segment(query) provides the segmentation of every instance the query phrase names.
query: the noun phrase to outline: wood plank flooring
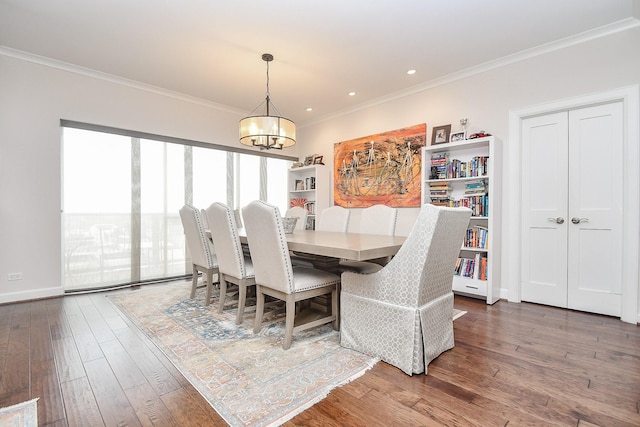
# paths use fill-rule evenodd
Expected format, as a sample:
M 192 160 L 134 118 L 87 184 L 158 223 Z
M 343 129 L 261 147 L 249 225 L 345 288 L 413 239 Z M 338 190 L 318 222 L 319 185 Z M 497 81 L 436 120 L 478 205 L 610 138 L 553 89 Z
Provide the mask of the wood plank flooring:
M 549 425 L 570 426 L 640 426 L 640 327 L 623 323 L 617 319 L 525 303 L 515 304 L 504 301 L 488 306 L 480 301 L 456 296 L 455 307 L 469 312 L 454 323 L 456 347 L 442 355 L 429 366 L 428 375 L 408 376 L 382 361 L 360 378 L 331 392 L 327 398 L 287 422 L 286 426 L 529 426 Z M 39 396 L 38 413 L 40 426 L 220 426 L 227 425 L 156 347 L 100 293 L 0 305 L 0 408 Z M 190 291 L 185 281 L 185 296 Z

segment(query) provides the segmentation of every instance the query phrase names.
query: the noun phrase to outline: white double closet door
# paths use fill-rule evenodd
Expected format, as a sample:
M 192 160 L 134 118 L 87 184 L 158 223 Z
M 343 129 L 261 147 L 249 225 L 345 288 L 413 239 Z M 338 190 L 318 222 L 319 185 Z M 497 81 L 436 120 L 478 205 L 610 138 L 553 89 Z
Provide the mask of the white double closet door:
M 521 300 L 526 301 L 615 316 L 621 316 L 623 201 L 623 102 L 617 102 L 522 119 L 522 182 L 521 203 L 522 209 L 521 246 Z

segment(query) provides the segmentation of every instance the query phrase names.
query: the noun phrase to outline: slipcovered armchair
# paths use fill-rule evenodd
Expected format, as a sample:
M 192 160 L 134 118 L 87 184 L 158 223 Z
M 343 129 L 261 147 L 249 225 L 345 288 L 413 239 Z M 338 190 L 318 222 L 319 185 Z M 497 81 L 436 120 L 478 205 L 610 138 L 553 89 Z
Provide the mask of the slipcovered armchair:
M 255 273 L 257 301 L 254 333 L 258 333 L 261 327 L 266 295 L 286 302 L 285 334 L 282 347 L 286 350 L 290 348 L 294 333 L 331 322 L 336 330 L 338 326 L 338 286 L 341 278 L 335 274 L 313 268 L 300 266 L 292 267 L 282 219 L 278 208 L 261 201 L 254 201 L 243 208 L 243 214 L 247 238 Z M 313 312 L 311 307 L 296 313 L 296 303 L 327 294 L 331 295 L 331 310 Z M 294 318 L 299 322 L 294 325 Z
M 205 210 L 210 223 L 215 225 L 211 229 L 211 233 L 214 244 L 217 249 L 217 258 L 219 266 L 220 290 L 218 313 L 223 313 L 227 290 L 227 283 L 229 282 L 238 286 L 238 307 L 235 324 L 242 324 L 248 288 L 255 285 L 255 278 L 253 266 L 250 257 L 245 257 L 240 240 L 236 223 L 236 217 L 232 209 L 221 203 L 215 202 Z
M 347 272 L 342 273 L 341 310 L 341 345 L 371 355 L 397 367 L 409 375 L 427 372 L 427 365 L 440 354 L 454 346 L 453 327 L 453 301 L 452 282 L 454 269 L 471 214 L 468 208 L 446 208 L 424 204 L 408 237 L 395 257 L 380 271 L 370 274 Z
M 203 272 L 203 279 L 206 284 L 206 291 L 205 304 L 209 305 L 210 303 L 213 285 L 213 275 L 218 273 L 218 262 L 214 252 L 214 248 L 207 236 L 201 212 L 190 205 L 184 205 L 179 212 L 184 230 L 187 247 L 188 247 L 193 267 L 193 273 L 192 286 L 190 298 L 194 299 L 197 286 L 197 281 L 199 272 Z

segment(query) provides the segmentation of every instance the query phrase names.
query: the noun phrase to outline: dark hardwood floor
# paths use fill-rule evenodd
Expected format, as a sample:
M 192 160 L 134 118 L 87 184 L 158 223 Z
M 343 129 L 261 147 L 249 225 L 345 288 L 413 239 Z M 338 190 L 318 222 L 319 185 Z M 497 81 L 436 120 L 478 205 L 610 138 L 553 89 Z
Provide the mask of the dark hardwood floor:
M 382 361 L 360 378 L 331 392 L 327 398 L 287 422 L 285 426 L 534 426 L 545 425 L 580 426 L 640 426 L 640 327 L 612 318 L 524 303 L 516 304 L 500 301 L 492 306 L 465 297 L 456 297 L 456 307 L 469 312 L 455 323 L 456 348 L 442 355 L 429 366 L 428 375 L 408 376 Z M 187 426 L 226 425 L 220 417 L 150 341 L 100 293 L 0 305 L 0 408 L 39 396 L 38 413 L 40 425 L 57 426 Z

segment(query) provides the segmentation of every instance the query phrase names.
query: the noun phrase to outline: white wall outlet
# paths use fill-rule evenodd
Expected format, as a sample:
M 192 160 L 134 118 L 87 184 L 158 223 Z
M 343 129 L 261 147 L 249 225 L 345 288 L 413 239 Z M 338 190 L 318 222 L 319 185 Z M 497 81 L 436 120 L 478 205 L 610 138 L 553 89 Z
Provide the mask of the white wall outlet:
M 11 281 L 22 280 L 22 273 L 18 272 L 20 273 L 9 273 L 8 276 L 8 280 Z

